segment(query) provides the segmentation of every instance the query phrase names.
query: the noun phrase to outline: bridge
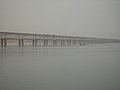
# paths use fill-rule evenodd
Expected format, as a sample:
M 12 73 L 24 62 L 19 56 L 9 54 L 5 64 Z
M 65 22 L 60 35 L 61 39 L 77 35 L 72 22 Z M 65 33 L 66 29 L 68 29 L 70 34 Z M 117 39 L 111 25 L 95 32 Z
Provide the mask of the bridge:
M 57 35 L 41 34 L 24 33 L 9 32 L 0 32 L 0 41 L 1 47 L 6 47 L 9 43 L 11 41 L 16 41 L 19 47 L 22 47 L 26 44 L 24 43 L 29 43 L 27 42 L 31 43 L 32 46 L 38 46 L 39 43 L 42 43 L 43 46 L 50 46 L 48 45 L 57 46 L 66 46 L 79 45 L 94 44 L 110 43 L 120 43 L 120 40 L 115 39 L 111 39 L 97 38 L 85 37 L 69 36 Z

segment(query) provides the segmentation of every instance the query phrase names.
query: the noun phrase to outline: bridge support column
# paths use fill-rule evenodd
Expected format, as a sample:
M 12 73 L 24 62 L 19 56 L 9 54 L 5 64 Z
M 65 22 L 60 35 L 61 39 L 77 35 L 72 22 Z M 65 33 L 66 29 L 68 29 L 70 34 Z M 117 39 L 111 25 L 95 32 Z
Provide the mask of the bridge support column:
M 7 39 L 4 39 L 4 45 L 6 48 L 7 44 Z
M 81 44 L 81 40 L 79 40 L 79 46 Z
M 64 40 L 61 40 L 61 46 L 65 45 L 64 44 Z
M 44 40 L 44 46 L 48 46 L 48 40 Z
M 32 40 L 32 42 L 33 48 L 35 44 L 35 40 Z
M 53 40 L 53 46 L 57 46 L 57 40 Z
M 4 40 L 2 38 L 1 40 L 1 47 L 3 47 L 3 44 Z
M 22 48 L 24 45 L 24 40 L 22 38 L 21 43 Z
M 21 40 L 19 38 L 18 42 L 19 48 L 21 45 Z
M 35 45 L 36 47 L 37 45 L 37 41 L 36 39 L 34 43 Z
M 46 41 L 44 39 L 44 47 L 46 45 Z

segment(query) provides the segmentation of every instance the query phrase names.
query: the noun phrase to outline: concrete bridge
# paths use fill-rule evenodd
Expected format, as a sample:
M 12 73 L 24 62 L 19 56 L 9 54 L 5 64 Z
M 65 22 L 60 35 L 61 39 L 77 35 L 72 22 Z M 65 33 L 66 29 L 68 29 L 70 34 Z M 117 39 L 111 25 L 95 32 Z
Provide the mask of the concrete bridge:
M 47 46 L 51 45 L 56 46 L 64 46 L 79 45 L 94 44 L 110 43 L 120 43 L 120 40 L 112 39 L 97 38 L 83 37 L 68 36 L 56 35 L 43 34 L 39 34 L 23 33 L 7 32 L 0 32 L 0 39 L 1 47 L 6 47 L 8 44 L 10 39 L 12 41 L 17 41 L 18 45 L 21 47 L 23 47 L 25 44 L 26 43 L 29 41 L 29 44 L 30 42 L 32 46 L 36 46 L 40 43 L 44 44 L 43 45 L 43 46 Z

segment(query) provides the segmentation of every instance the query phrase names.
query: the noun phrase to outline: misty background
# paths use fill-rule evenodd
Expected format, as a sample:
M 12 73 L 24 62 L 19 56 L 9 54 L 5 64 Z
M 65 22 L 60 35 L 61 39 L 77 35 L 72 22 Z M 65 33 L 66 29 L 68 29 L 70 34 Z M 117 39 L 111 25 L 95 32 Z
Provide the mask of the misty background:
M 79 36 L 96 37 L 113 38 L 120 39 L 120 0 L 0 0 L 0 31 L 19 32 L 33 33 L 48 34 L 67 35 Z

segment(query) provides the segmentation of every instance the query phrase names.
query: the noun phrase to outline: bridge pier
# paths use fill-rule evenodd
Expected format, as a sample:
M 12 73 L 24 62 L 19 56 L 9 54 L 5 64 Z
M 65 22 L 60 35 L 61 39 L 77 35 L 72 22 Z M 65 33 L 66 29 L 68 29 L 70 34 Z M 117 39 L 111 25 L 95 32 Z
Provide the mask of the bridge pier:
M 7 39 L 4 39 L 4 47 L 8 46 L 7 45 Z
M 4 43 L 3 45 L 4 40 L 2 38 L 1 41 L 1 47 L 3 47 Z
M 24 40 L 22 38 L 21 43 L 22 48 L 24 45 Z
M 20 48 L 22 46 L 23 48 L 24 44 L 24 39 L 19 39 L 18 42 Z
M 64 40 L 61 40 L 61 46 L 65 45 L 64 44 Z
M 48 40 L 44 40 L 44 46 L 48 46 Z
M 21 45 L 21 39 L 19 39 L 18 42 L 19 48 Z
M 35 40 L 35 46 L 37 46 L 37 40 Z
M 1 39 L 1 47 L 6 47 L 7 45 L 7 39 Z
M 57 40 L 53 40 L 53 46 L 57 46 Z
M 35 45 L 35 40 L 32 40 L 32 44 L 34 48 Z

